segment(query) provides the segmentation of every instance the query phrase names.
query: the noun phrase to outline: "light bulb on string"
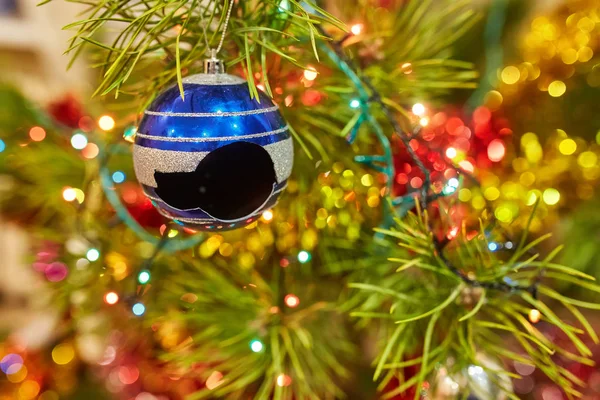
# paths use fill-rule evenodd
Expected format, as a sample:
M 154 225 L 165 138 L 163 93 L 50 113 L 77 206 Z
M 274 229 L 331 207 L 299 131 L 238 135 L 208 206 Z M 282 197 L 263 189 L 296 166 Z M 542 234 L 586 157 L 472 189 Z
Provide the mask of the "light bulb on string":
M 138 275 L 138 282 L 141 284 L 146 284 L 150 281 L 151 277 L 151 275 L 149 271 L 147 270 L 142 270 Z
M 413 114 L 417 115 L 417 116 L 421 117 L 425 114 L 426 110 L 424 105 L 420 103 L 417 103 L 413 105 L 412 110 Z
M 255 339 L 250 342 L 250 347 L 253 352 L 258 353 L 262 351 L 264 346 L 260 340 Z
M 109 292 L 104 295 L 104 299 L 105 303 L 109 305 L 113 305 L 117 303 L 119 301 L 119 297 L 117 293 L 112 291 L 110 292 Z
M 98 124 L 100 128 L 104 131 L 108 131 L 112 130 L 115 126 L 115 122 L 113 118 L 107 115 L 103 115 L 98 121 Z
M 362 33 L 364 29 L 364 25 L 360 23 L 359 23 L 352 25 L 351 30 L 351 31 L 353 35 L 359 35 Z
M 299 262 L 301 263 L 305 263 L 309 261 L 310 261 L 311 257 L 310 253 L 306 251 L 303 250 L 299 252 L 297 257 Z
M 133 305 L 132 310 L 133 314 L 137 316 L 142 316 L 145 312 L 146 311 L 146 307 L 141 303 L 137 303 Z

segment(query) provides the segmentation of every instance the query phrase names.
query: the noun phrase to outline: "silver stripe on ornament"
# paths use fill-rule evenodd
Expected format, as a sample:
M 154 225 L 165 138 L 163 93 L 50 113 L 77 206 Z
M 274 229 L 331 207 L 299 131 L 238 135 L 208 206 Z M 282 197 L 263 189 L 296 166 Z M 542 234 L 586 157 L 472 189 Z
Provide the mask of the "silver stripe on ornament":
M 222 73 L 218 74 L 209 74 L 203 73 L 189 76 L 182 79 L 182 83 L 188 84 L 209 85 L 224 85 L 243 84 L 248 83 L 243 79 L 237 76 Z
M 146 115 L 156 116 L 173 117 L 225 117 L 241 116 L 256 115 L 272 112 L 278 110 L 279 108 L 276 104 L 274 106 L 262 109 L 251 110 L 234 112 L 223 112 L 219 111 L 210 113 L 190 113 L 168 112 L 148 111 L 150 110 L 145 111 Z
M 151 195 L 145 192 L 144 191 L 145 196 L 152 200 L 159 202 L 163 202 L 164 204 L 164 200 L 156 196 Z M 274 194 L 277 194 L 283 191 L 287 188 L 287 182 L 285 185 L 278 189 L 272 192 L 272 196 Z
M 217 141 L 228 141 L 248 139 L 252 138 L 256 138 L 278 134 L 285 132 L 290 128 L 286 125 L 285 127 L 275 130 L 264 132 L 246 135 L 235 136 L 215 137 L 194 138 L 188 137 L 169 137 L 149 135 L 140 133 L 137 133 L 136 136 L 145 139 L 160 141 L 171 142 L 188 142 L 197 143 Z
M 195 171 L 198 165 L 210 152 L 187 152 L 171 150 L 163 150 L 146 147 L 135 144 L 133 147 L 134 167 L 135 173 L 139 182 L 147 186 L 155 188 L 158 186 L 155 180 L 154 175 L 155 171 L 166 173 L 181 172 L 191 172 Z M 278 183 L 284 181 L 291 175 L 293 164 L 293 141 L 291 137 L 286 139 L 263 147 L 269 154 L 273 162 L 277 180 Z

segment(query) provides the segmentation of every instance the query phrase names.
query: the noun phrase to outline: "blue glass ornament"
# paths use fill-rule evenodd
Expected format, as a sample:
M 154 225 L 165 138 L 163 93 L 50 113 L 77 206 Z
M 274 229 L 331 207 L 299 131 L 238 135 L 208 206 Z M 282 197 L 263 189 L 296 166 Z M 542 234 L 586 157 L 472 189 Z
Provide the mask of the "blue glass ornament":
M 210 73 L 194 75 L 183 79 L 184 98 L 176 85 L 163 92 L 146 111 L 137 131 L 133 152 L 135 173 L 146 195 L 161 214 L 179 224 L 198 230 L 227 230 L 244 226 L 258 219 L 263 212 L 275 206 L 279 195 L 285 188 L 293 166 L 293 145 L 289 129 L 277 106 L 267 95 L 259 91 L 259 101 L 250 97 L 246 82 L 241 78 L 214 70 Z

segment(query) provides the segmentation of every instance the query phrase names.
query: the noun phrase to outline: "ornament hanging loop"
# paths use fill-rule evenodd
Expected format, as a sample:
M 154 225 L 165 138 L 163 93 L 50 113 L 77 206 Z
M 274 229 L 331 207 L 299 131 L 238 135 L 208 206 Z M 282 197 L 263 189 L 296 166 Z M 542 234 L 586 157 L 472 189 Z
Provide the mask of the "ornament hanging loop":
M 211 48 L 209 58 L 204 60 L 204 74 L 225 74 L 225 67 L 224 63 L 221 59 L 217 58 L 217 50 Z

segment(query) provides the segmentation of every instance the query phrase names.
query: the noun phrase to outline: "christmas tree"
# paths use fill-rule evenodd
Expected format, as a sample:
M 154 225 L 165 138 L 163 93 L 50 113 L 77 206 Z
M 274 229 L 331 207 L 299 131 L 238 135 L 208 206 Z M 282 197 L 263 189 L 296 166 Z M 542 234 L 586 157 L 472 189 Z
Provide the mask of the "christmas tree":
M 600 171 L 594 96 L 600 81 L 600 7 L 592 1 L 572 0 L 550 13 L 533 19 L 513 55 L 503 55 L 503 29 L 522 5 L 499 0 L 480 10 L 471 0 L 370 0 L 317 2 L 294 0 L 69 0 L 85 6 L 80 18 L 64 28 L 74 33 L 65 53 L 82 60 L 98 70 L 96 90 L 85 106 L 69 97 L 43 109 L 8 84 L 2 88 L 0 163 L 2 217 L 26 228 L 31 238 L 29 265 L 47 282 L 55 319 L 9 335 L 1 348 L 2 391 L 8 398 L 239 399 L 464 399 L 579 398 L 596 389 L 593 378 L 597 294 L 593 211 L 585 210 L 571 229 L 555 227 L 582 201 L 592 199 Z M 483 61 L 468 46 L 481 46 L 486 52 Z

